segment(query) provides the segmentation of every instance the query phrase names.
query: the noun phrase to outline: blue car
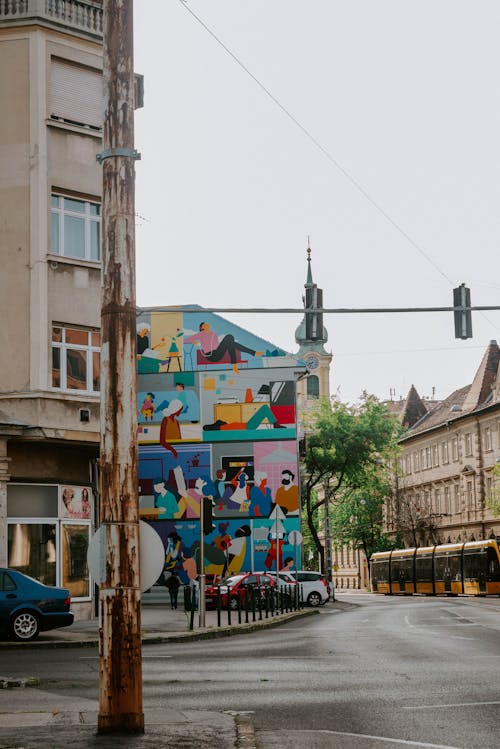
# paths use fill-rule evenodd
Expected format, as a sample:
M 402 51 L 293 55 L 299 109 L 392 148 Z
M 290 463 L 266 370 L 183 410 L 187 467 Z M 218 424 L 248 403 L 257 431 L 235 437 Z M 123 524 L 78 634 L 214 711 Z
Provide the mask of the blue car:
M 19 641 L 29 641 L 35 639 L 40 632 L 71 625 L 74 619 L 74 615 L 70 610 L 70 595 L 68 589 L 47 586 L 32 578 L 14 569 L 0 568 L 0 639 L 12 638 Z

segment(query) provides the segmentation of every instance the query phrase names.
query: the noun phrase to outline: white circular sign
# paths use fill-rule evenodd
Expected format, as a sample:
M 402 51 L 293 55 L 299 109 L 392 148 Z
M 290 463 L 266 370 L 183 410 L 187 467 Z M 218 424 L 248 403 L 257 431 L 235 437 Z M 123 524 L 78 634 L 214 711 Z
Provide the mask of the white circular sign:
M 296 547 L 299 546 L 303 539 L 303 536 L 301 532 L 297 531 L 291 531 L 288 536 L 288 540 L 290 544 Z
M 154 528 L 144 521 L 140 521 L 139 525 L 140 543 L 140 586 L 141 592 L 148 591 L 161 575 L 164 567 L 165 553 L 163 543 L 161 538 Z M 106 530 L 103 524 L 93 536 L 89 544 L 87 555 L 87 561 L 90 573 L 94 581 L 98 584 L 102 584 L 106 578 Z M 110 529 L 112 535 L 116 527 L 111 524 Z

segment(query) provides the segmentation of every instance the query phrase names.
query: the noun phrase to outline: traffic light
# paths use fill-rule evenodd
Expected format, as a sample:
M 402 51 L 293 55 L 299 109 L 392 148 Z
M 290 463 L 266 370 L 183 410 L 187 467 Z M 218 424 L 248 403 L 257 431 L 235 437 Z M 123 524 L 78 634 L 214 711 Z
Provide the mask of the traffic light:
M 466 287 L 463 282 L 461 285 L 453 290 L 454 324 L 455 322 L 455 338 L 465 339 L 472 338 L 471 300 L 470 289 Z
M 213 517 L 213 509 L 214 505 L 213 501 L 211 497 L 203 497 L 202 501 L 203 503 L 202 507 L 203 517 L 203 530 L 205 536 L 210 533 L 214 530 Z

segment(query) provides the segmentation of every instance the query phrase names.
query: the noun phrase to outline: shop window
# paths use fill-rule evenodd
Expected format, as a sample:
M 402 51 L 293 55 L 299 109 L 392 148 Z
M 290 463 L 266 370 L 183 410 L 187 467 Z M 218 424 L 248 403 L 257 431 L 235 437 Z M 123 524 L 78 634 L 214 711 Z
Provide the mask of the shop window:
M 51 523 L 8 523 L 8 567 L 17 570 L 34 578 L 47 585 L 57 585 L 56 556 L 56 522 Z
M 7 558 L 8 566 L 32 577 L 47 585 L 58 585 L 68 588 L 72 598 L 90 598 L 90 583 L 86 557 L 91 531 L 92 495 L 90 488 L 85 486 L 67 486 L 32 484 L 9 484 L 7 488 L 8 530 L 7 536 L 8 546 Z M 66 519 L 73 517 L 79 520 Z
M 99 203 L 73 197 L 51 194 L 51 252 L 63 256 L 90 261 L 99 262 L 101 258 L 100 240 L 101 222 L 101 208 Z
M 87 564 L 87 553 L 89 542 L 90 525 L 86 524 L 77 524 L 63 523 L 61 530 L 61 553 L 62 559 L 61 582 L 62 586 L 69 589 L 71 597 L 87 597 L 89 593 L 89 576 Z
M 64 390 L 97 393 L 100 388 L 100 332 L 54 325 L 52 329 L 52 387 Z

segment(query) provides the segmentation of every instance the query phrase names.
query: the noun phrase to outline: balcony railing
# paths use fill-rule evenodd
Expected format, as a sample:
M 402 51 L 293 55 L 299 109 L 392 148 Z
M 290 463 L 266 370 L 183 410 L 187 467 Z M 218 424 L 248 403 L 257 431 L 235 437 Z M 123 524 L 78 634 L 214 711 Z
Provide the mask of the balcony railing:
M 0 0 L 0 25 L 24 25 L 35 22 L 54 27 L 59 29 L 63 28 L 71 31 L 90 36 L 95 39 L 102 39 L 103 33 L 103 12 L 102 3 L 97 0 Z

